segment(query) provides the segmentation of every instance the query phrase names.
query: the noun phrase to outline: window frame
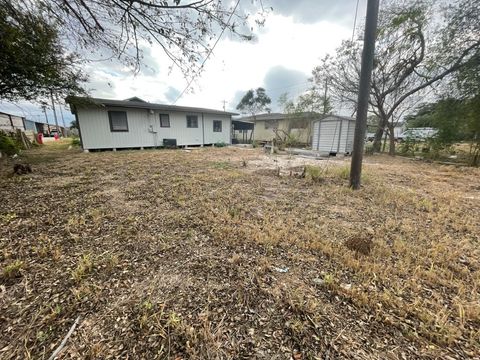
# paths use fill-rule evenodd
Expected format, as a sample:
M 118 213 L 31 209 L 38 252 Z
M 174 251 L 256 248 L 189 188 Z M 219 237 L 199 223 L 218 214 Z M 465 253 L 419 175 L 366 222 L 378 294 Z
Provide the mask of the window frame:
M 199 128 L 198 123 L 198 115 L 186 115 L 187 128 L 193 128 L 191 129 Z M 189 126 L 189 119 L 191 122 L 192 118 L 196 118 L 195 119 L 196 126 Z
M 170 128 L 171 126 L 169 114 L 161 113 L 159 115 L 160 127 L 163 128 Z M 168 126 L 164 126 L 162 123 L 162 116 L 166 116 L 168 120 Z
M 129 132 L 128 117 L 127 111 L 121 110 L 108 110 L 109 123 L 111 132 Z M 112 113 L 121 113 L 125 114 L 126 125 L 126 129 L 114 129 L 113 124 Z
M 270 119 L 272 120 L 265 120 L 264 123 L 265 130 L 267 130 L 274 129 L 272 130 L 278 129 L 279 125 L 279 120 L 275 119 Z
M 219 133 L 223 132 L 223 121 L 221 120 L 213 120 L 213 132 L 219 132 Z M 220 124 L 219 129 L 218 131 L 218 129 L 216 130 L 215 124 Z

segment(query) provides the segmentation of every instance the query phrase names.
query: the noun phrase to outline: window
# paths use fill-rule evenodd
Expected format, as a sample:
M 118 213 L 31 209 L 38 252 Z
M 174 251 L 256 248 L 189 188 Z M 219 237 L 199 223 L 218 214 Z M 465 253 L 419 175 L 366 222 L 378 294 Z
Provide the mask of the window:
M 198 128 L 198 116 L 196 115 L 187 115 L 187 128 Z
M 110 124 L 110 128 L 111 132 L 128 132 L 128 128 L 127 113 L 124 111 L 108 111 L 109 120 Z
M 169 114 L 160 114 L 160 127 L 170 127 L 170 125 Z
M 265 120 L 265 129 L 277 129 L 278 127 L 278 120 Z
M 213 132 L 222 132 L 222 121 L 218 120 L 214 120 L 213 123 Z

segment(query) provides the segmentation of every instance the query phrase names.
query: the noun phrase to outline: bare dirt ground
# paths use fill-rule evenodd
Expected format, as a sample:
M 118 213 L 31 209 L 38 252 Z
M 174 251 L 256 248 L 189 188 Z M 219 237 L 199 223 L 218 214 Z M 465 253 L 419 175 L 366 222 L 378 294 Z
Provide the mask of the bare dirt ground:
M 367 157 L 363 189 L 353 193 L 347 185 L 349 159 L 316 160 L 263 154 L 259 149 L 224 148 L 220 149 L 133 151 L 84 154 L 61 145 L 49 145 L 26 154 L 34 173 L 12 177 L 10 166 L 2 158 L 0 180 L 0 359 L 47 359 L 61 342 L 79 315 L 80 321 L 59 358 L 186 359 L 460 359 L 480 357 L 480 169 L 450 167 L 379 156 Z M 309 165 L 305 178 L 300 176 L 305 165 Z

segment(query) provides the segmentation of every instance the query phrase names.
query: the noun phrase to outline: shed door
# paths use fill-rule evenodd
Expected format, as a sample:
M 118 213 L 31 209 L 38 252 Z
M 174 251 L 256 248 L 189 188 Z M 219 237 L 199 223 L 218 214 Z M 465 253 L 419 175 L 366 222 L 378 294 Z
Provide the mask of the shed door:
M 337 120 L 333 121 L 320 121 L 320 133 L 318 139 L 319 139 L 318 150 L 326 152 L 332 152 L 336 153 L 338 151 L 338 147 L 341 129 L 341 121 Z

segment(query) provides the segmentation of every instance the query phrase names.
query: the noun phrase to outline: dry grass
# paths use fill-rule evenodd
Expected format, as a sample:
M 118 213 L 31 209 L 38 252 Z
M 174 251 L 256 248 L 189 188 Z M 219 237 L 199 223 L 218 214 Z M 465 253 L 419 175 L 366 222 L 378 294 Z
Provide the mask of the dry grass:
M 0 358 L 47 358 L 79 314 L 83 320 L 63 353 L 63 357 L 86 358 L 130 357 L 135 358 L 230 359 L 253 358 L 284 359 L 291 356 L 309 358 L 472 358 L 480 355 L 479 249 L 480 231 L 480 171 L 381 157 L 368 157 L 363 190 L 354 193 L 347 186 L 348 160 L 308 162 L 280 156 L 268 157 L 259 151 L 228 148 L 185 151 L 136 151 L 84 154 L 61 145 L 37 149 L 26 157 L 32 160 L 34 173 L 20 177 L 4 171 L 0 181 L 0 266 L 2 270 L 0 296 Z M 306 177 L 297 176 L 308 165 Z

